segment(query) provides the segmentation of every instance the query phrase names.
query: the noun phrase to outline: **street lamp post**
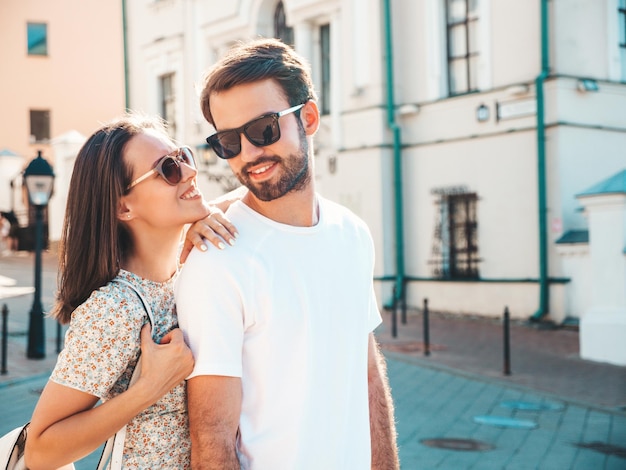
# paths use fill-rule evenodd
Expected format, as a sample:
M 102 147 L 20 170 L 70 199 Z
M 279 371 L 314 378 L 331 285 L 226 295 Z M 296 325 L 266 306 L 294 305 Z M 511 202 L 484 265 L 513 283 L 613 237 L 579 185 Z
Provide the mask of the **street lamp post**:
M 27 353 L 27 357 L 33 359 L 40 359 L 45 358 L 45 347 L 44 314 L 41 299 L 41 273 L 42 269 L 41 254 L 43 246 L 43 210 L 47 206 L 52 193 L 54 178 L 53 168 L 42 156 L 40 149 L 36 158 L 32 160 L 24 172 L 24 179 L 28 194 L 30 204 L 34 206 L 36 211 L 35 244 L 35 288 L 34 299 L 29 318 L 29 327 Z

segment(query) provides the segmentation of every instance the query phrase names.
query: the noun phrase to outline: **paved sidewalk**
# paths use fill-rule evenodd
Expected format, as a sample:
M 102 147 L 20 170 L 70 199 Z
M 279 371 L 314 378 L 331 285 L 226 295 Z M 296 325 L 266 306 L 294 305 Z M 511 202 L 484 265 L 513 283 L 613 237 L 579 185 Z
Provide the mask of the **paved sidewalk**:
M 34 296 L 34 257 L 32 253 L 21 252 L 13 255 L 0 257 L 0 309 L 6 304 L 8 311 L 7 375 L 0 375 L 0 385 L 16 382 L 32 376 L 49 373 L 54 366 L 56 359 L 58 324 L 50 318 L 44 318 L 45 345 L 47 356 L 43 359 L 27 359 L 26 354 L 28 338 L 29 316 L 32 307 Z M 56 254 L 52 252 L 44 252 L 42 258 L 42 303 L 44 311 L 49 311 L 54 301 L 53 294 L 56 288 Z M 65 328 L 61 328 L 61 341 L 64 334 Z
M 397 337 L 393 338 L 391 334 L 391 313 L 384 314 L 384 326 L 379 329 L 377 336 L 384 350 L 398 354 L 420 366 L 441 368 L 472 377 L 479 377 L 484 380 L 495 380 L 505 385 L 515 385 L 549 393 L 562 398 L 626 413 L 626 368 L 582 359 L 579 355 L 579 334 L 576 330 L 564 328 L 552 329 L 545 325 L 533 325 L 526 322 L 510 321 L 510 375 L 504 375 L 504 335 L 503 320 L 445 315 L 430 312 L 429 318 L 430 356 L 424 356 L 423 318 L 421 313 L 409 312 L 406 325 L 402 323 L 398 313 Z
M 388 361 L 388 370 L 396 411 L 402 469 L 622 469 L 626 466 L 626 368 L 580 360 L 578 356 L 578 331 L 564 329 L 548 330 L 533 328 L 515 321 L 511 328 L 511 376 L 503 376 L 502 325 L 500 321 L 432 314 L 430 323 L 431 355 L 427 357 L 423 354 L 421 313 L 410 312 L 406 326 L 398 322 L 398 338 L 391 337 L 390 312 L 384 312 L 384 324 L 376 331 Z M 32 294 L 0 299 L 9 306 L 9 348 L 8 375 L 0 375 L 0 435 L 28 420 L 55 360 L 56 326 L 50 319 L 46 319 L 47 357 L 42 360 L 30 360 L 25 357 L 28 316 L 32 302 Z M 0 258 L 0 276 L 16 280 L 14 287 L 31 287 L 32 281 L 33 257 L 27 255 Z M 56 278 L 54 255 L 44 255 L 43 296 L 44 309 L 51 307 Z M 93 454 L 76 465 L 79 470 L 96 468 L 97 456 Z

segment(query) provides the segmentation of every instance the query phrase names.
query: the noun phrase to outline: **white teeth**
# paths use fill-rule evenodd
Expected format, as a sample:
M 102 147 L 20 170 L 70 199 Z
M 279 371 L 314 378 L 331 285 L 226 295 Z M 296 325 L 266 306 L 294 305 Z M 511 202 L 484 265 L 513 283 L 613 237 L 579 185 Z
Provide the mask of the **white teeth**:
M 198 188 L 194 187 L 192 191 L 187 192 L 180 197 L 183 199 L 190 199 L 200 194 Z
M 266 166 L 265 166 L 253 171 L 250 172 L 254 174 L 259 174 L 264 172 L 272 166 L 271 164 Z

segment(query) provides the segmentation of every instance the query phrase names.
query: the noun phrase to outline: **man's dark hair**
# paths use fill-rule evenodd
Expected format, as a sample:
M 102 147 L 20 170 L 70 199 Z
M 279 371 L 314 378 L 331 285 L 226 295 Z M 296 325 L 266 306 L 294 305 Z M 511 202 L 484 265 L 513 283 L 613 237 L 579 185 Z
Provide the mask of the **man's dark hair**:
M 210 69 L 205 80 L 201 96 L 201 106 L 204 117 L 210 124 L 215 125 L 210 106 L 210 98 L 212 93 L 218 93 L 239 85 L 251 83 L 267 79 L 272 79 L 280 86 L 290 106 L 293 106 L 317 99 L 312 80 L 308 63 L 290 47 L 276 39 L 258 39 L 247 43 L 240 43 L 227 52 L 225 56 Z

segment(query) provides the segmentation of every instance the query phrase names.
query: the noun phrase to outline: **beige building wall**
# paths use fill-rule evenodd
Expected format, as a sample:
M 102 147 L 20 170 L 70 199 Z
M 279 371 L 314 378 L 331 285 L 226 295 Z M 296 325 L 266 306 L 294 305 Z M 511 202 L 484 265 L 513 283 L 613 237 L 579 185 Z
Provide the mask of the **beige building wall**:
M 0 115 L 0 149 L 7 148 L 24 157 L 26 162 L 35 157 L 38 149 L 42 149 L 45 157 L 53 164 L 55 158 L 49 144 L 45 142 L 31 143 L 29 110 L 50 110 L 50 139 L 72 130 L 88 136 L 102 123 L 123 112 L 125 108 L 122 1 L 80 0 L 1 0 L 0 6 L 0 62 L 3 68 L 0 77 L 0 101 L 2 108 Z M 27 25 L 30 22 L 47 24 L 47 56 L 29 56 L 27 50 Z

